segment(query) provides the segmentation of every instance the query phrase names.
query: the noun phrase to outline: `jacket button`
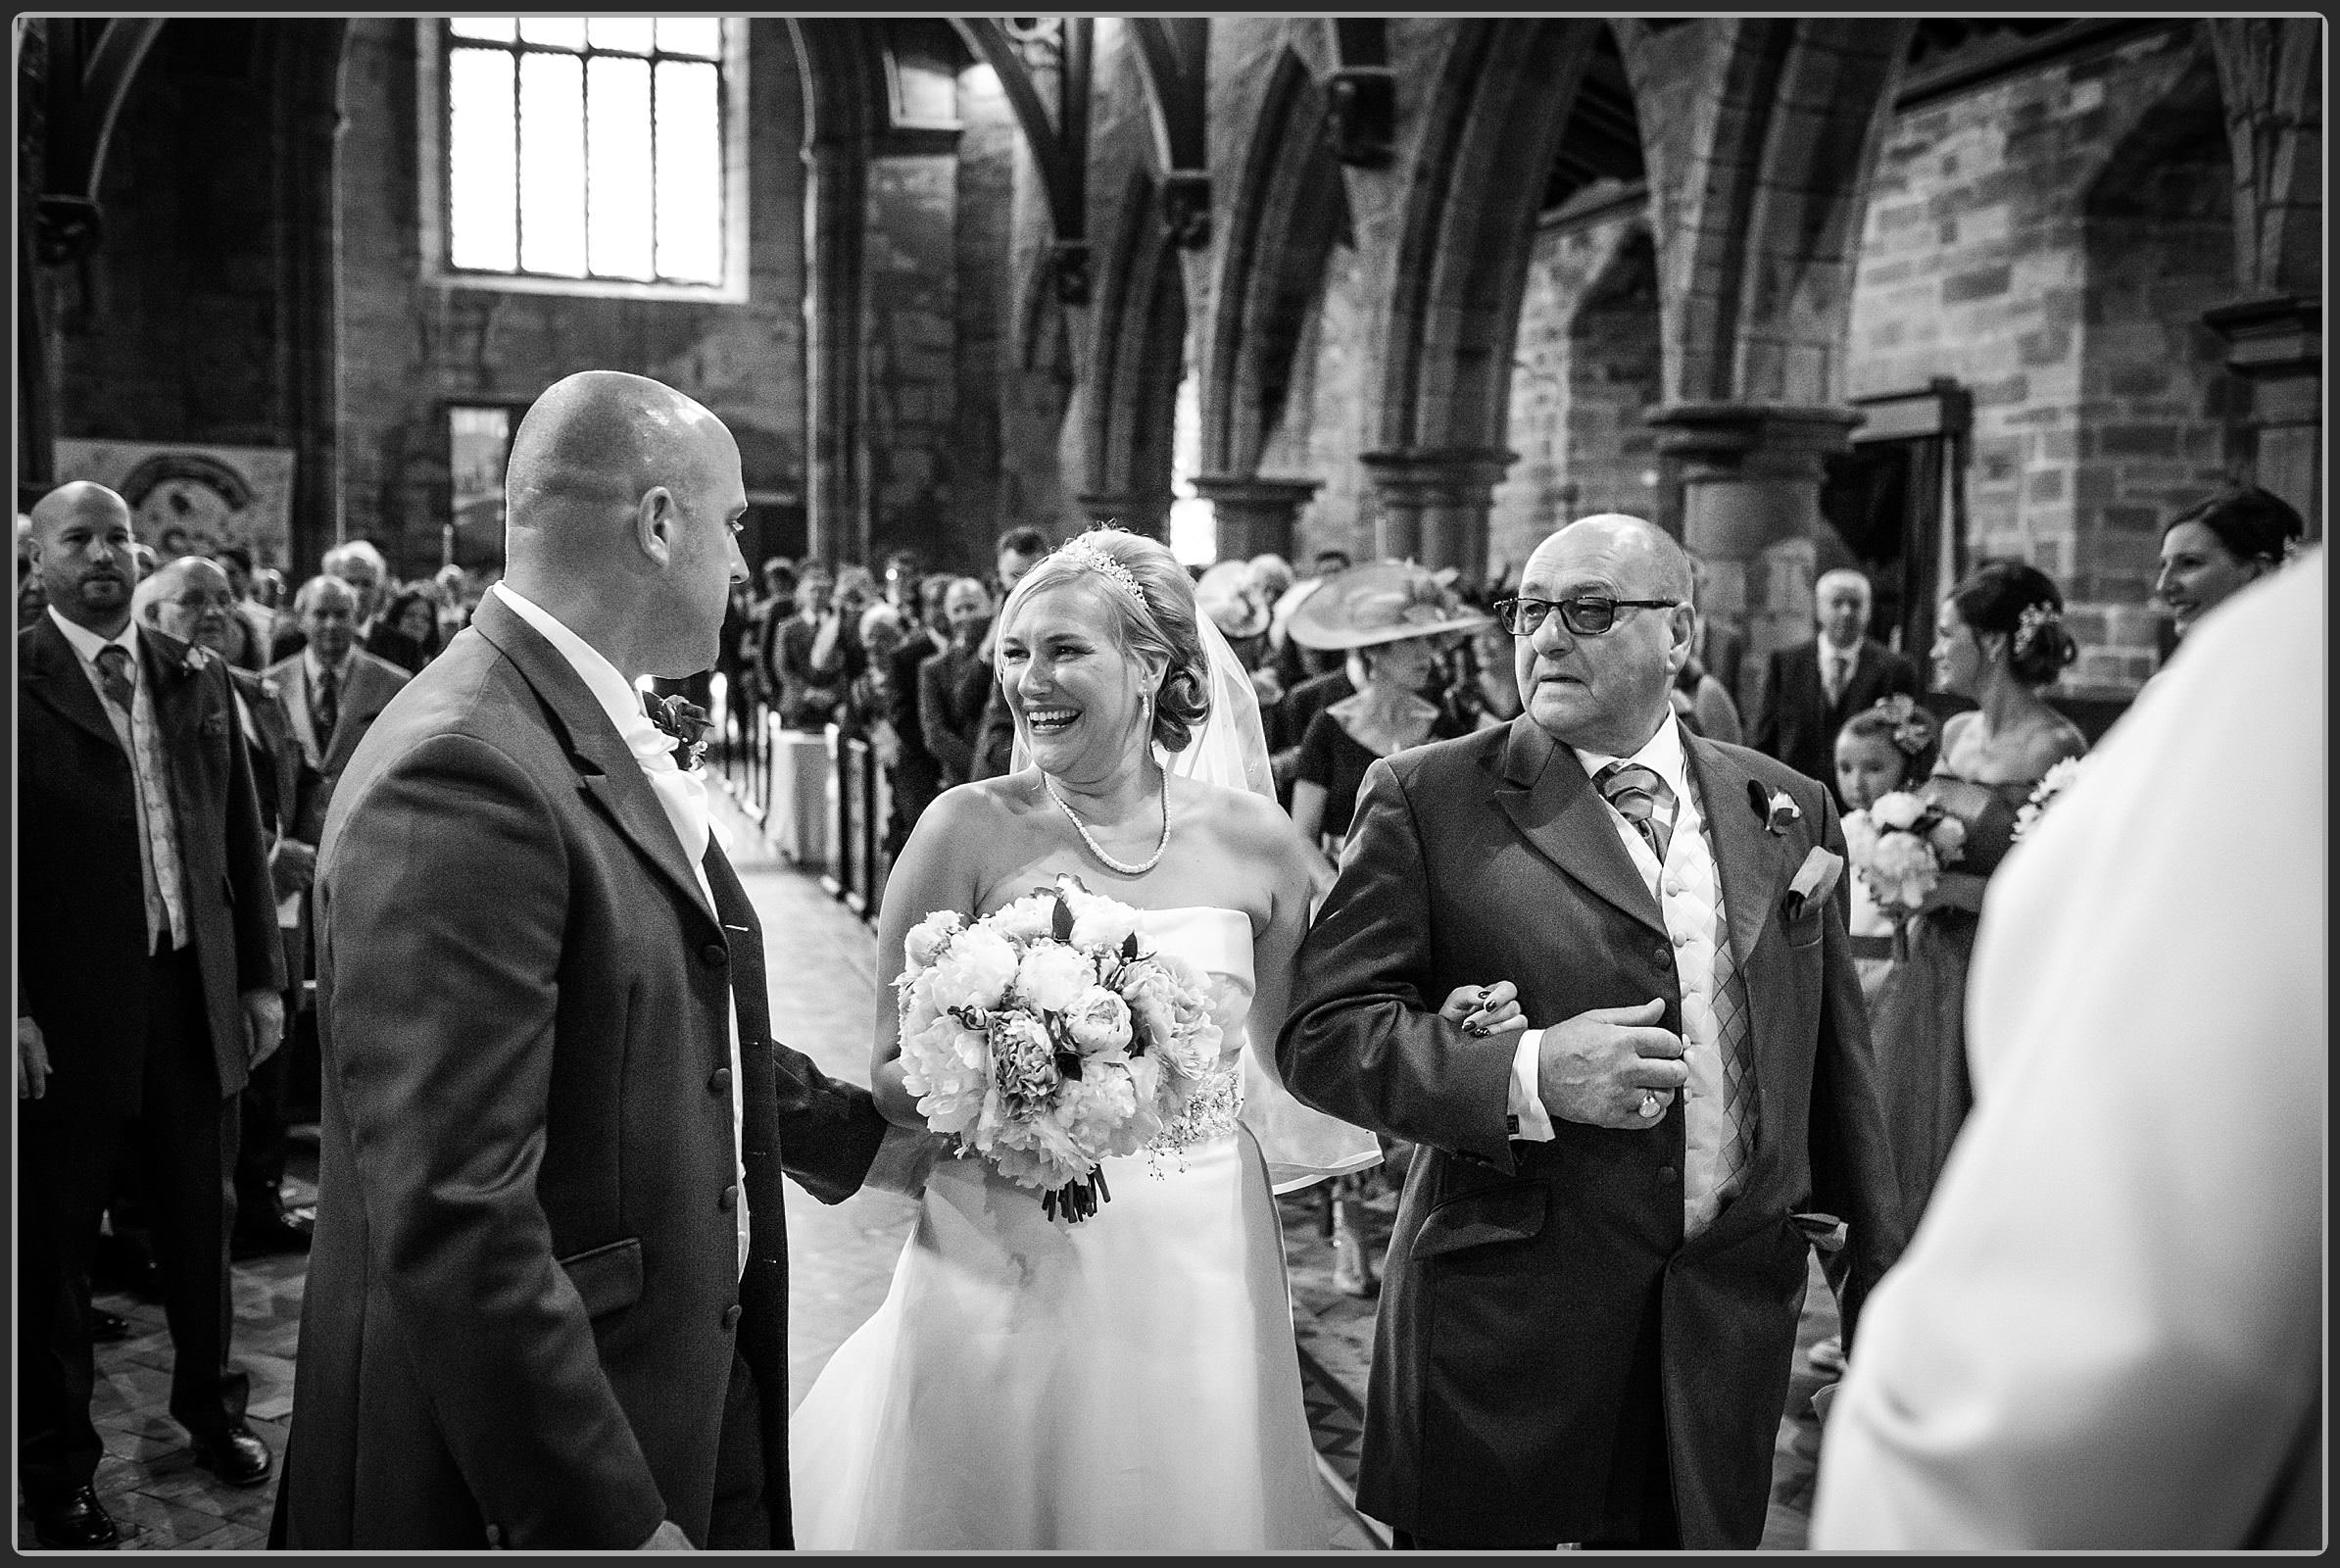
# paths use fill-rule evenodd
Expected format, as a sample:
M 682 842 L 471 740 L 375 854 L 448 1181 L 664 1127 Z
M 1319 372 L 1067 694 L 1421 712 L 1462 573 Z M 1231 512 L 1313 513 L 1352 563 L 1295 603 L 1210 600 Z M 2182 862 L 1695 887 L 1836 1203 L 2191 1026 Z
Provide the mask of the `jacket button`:
M 1664 1166 L 1657 1171 L 1657 1179 L 1661 1182 L 1671 1182 L 1676 1179 L 1677 1171 L 1673 1166 Z
M 728 951 L 724 944 L 717 942 L 710 942 L 702 948 L 702 960 L 711 966 L 727 964 L 728 960 Z
M 725 1308 L 721 1321 L 723 1331 L 730 1332 L 736 1328 L 743 1311 L 742 1307 L 735 1303 Z
M 709 1094 L 720 1096 L 728 1093 L 731 1082 L 731 1071 L 726 1065 L 715 1069 L 708 1082 Z
M 1673 956 L 1671 949 L 1668 945 L 1661 944 L 1652 950 L 1653 954 L 1653 958 L 1661 967 L 1670 968 L 1673 961 Z
M 486 1538 L 488 1545 L 494 1549 L 502 1549 L 507 1542 L 503 1527 L 491 1523 L 486 1526 Z
M 718 1199 L 718 1208 L 725 1212 L 734 1211 L 738 1200 L 739 1187 L 735 1184 L 725 1188 Z

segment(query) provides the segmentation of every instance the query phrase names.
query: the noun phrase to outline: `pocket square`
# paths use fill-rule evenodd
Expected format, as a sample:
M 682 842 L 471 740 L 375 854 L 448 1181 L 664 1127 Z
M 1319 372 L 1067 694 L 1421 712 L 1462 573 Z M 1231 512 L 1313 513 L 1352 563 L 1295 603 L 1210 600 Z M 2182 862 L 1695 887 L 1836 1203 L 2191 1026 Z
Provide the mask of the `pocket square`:
M 1844 858 L 1822 847 L 1814 846 L 1793 877 L 1783 903 L 1783 908 L 1789 918 L 1795 918 L 1809 909 L 1817 907 L 1832 893 L 1845 866 Z

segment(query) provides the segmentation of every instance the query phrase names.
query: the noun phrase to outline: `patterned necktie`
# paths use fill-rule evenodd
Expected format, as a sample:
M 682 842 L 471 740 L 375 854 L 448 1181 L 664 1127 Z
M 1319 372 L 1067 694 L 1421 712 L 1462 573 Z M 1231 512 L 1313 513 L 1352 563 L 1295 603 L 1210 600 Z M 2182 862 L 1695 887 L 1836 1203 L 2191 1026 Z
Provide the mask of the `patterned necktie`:
M 1828 704 L 1832 708 L 1840 704 L 1849 681 L 1849 660 L 1840 652 L 1831 649 L 1825 662 L 1824 683 Z
M 334 672 L 329 668 L 320 670 L 312 703 L 312 717 L 320 754 L 330 749 L 339 717 L 337 682 Z
M 1661 867 L 1666 861 L 1676 811 L 1676 799 L 1669 785 L 1652 769 L 1643 765 L 1619 761 L 1604 768 L 1594 782 L 1608 803 L 1637 830 L 1653 852 Z
M 96 658 L 105 696 L 126 713 L 131 710 L 134 693 L 130 657 L 127 651 L 119 644 L 110 644 L 100 650 Z

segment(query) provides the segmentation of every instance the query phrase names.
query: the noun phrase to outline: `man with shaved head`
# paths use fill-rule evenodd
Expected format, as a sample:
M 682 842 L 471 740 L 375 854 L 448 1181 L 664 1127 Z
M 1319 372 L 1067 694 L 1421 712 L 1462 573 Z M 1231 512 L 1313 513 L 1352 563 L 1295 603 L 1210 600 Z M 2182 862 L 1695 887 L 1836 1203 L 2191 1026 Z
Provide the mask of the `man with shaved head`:
M 769 1034 L 760 927 L 710 827 L 705 781 L 636 696 L 643 677 L 685 678 L 713 666 L 729 587 L 747 574 L 735 538 L 747 504 L 737 444 L 712 413 L 671 388 L 632 374 L 588 370 L 554 384 L 520 422 L 507 470 L 507 571 L 464 631 L 391 703 L 349 761 L 325 823 L 317 879 L 319 1033 L 323 1072 L 319 1198 L 276 1544 L 311 1549 L 756 1547 L 789 1545 L 783 1172 L 830 1203 L 873 1178 L 907 1186 L 929 1145 L 924 1135 L 887 1127 L 864 1090 L 831 1080 Z
M 1896 692 L 1917 697 L 1923 691 L 1915 663 L 1868 636 L 1872 599 L 1870 580 L 1856 568 L 1838 567 L 1823 574 L 1814 586 L 1817 639 L 1774 652 L 1767 661 L 1750 744 L 1808 776 L 1822 780 L 1836 801 L 1833 760 L 1835 739 L 1846 720 Z
M 265 1483 L 273 1459 L 244 1422 L 249 1380 L 228 1361 L 231 1321 L 227 1271 L 239 1090 L 279 1043 L 284 973 L 254 775 L 237 732 L 225 661 L 131 617 L 135 571 L 129 508 L 104 485 L 74 481 L 50 492 L 32 511 L 30 550 L 49 601 L 43 617 L 20 632 L 19 774 L 19 1466 L 38 1544 L 66 1549 L 114 1545 L 120 1534 L 92 1488 L 102 1446 L 92 1422 L 89 1272 L 118 1156 L 126 1154 L 146 1204 L 174 1353 L 169 1410 L 193 1436 L 196 1461 L 235 1487 Z M 216 566 L 177 567 L 182 582 Z
M 1846 1343 L 1866 1290 L 1897 1256 L 1902 1235 L 1860 990 L 1846 943 L 1843 840 L 1827 791 L 1770 759 L 1687 732 L 1668 698 L 1693 633 L 1690 563 L 1675 539 L 1636 516 L 1582 518 L 1544 539 L 1498 613 L 1513 637 L 1524 711 L 1507 726 L 1384 758 L 1369 771 L 1339 877 L 1304 944 L 1277 1057 L 1294 1095 L 1331 1114 L 1423 1146 L 1410 1167 L 1385 1273 L 1356 1501 L 1419 1548 L 1665 1547 L 1753 1549 L 1762 1536 L 1811 1243 L 1841 1253 Z M 1474 1034 L 1437 1011 L 1452 988 L 1513 981 L 1530 1027 L 1518 1036 Z

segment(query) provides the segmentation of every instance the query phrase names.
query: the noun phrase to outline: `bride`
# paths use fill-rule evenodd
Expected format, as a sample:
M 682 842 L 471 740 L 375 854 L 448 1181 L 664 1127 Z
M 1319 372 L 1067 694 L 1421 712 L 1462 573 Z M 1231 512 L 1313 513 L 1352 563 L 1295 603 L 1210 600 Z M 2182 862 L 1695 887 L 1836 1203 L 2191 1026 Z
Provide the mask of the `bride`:
M 1001 610 L 997 644 L 998 672 L 1032 765 L 947 792 L 924 814 L 891 874 L 879 932 L 878 970 L 890 982 L 902 971 L 905 933 L 941 907 L 978 918 L 1064 873 L 1141 911 L 1144 935 L 1209 976 L 1227 1052 L 1221 1070 L 1243 1076 L 1247 1108 L 1183 1127 L 1175 1145 L 1104 1163 L 1109 1201 L 1076 1225 L 1044 1214 L 1042 1199 L 975 1158 L 939 1160 L 883 1306 L 837 1350 L 792 1418 L 792 1491 L 799 1548 L 1321 1549 L 1362 1535 L 1319 1472 L 1305 1419 L 1265 1139 L 1288 1186 L 1368 1164 L 1379 1155 L 1372 1136 L 1298 1105 L 1273 1082 L 1268 1047 L 1282 1018 L 1311 896 L 1312 855 L 1275 805 L 1256 710 L 1239 663 L 1212 659 L 1188 576 L 1158 542 L 1100 528 L 1061 548 L 1027 574 Z M 900 1063 L 894 986 L 881 986 L 872 1077 L 879 1107 L 898 1124 L 923 1126 Z

